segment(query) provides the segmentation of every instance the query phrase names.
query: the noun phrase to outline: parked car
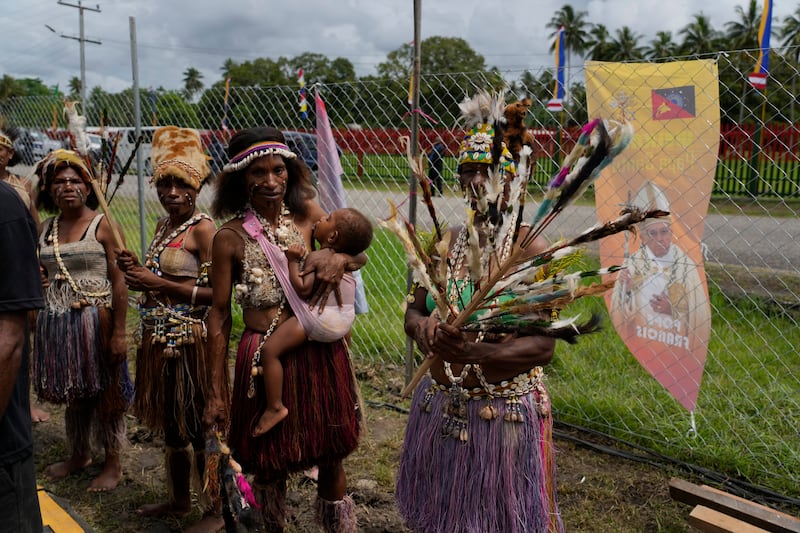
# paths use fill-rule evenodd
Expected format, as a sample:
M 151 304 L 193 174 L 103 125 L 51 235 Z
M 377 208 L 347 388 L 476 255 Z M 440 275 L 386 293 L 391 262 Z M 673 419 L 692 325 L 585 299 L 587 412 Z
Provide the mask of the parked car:
M 41 159 L 51 152 L 62 148 L 62 144 L 59 141 L 52 139 L 42 132 L 37 130 L 29 130 L 28 133 L 32 139 L 32 153 L 36 161 Z
M 114 172 L 120 172 L 125 163 L 132 157 L 131 164 L 128 171 L 136 171 L 137 165 L 137 159 L 135 150 L 137 137 L 135 128 L 131 127 L 109 127 L 105 129 L 108 135 L 109 152 L 118 136 L 116 156 L 114 167 Z M 142 155 L 144 165 L 143 173 L 147 175 L 152 173 L 151 161 L 152 139 L 154 132 L 158 128 L 147 126 L 141 128 L 142 141 L 139 146 L 138 150 Z M 95 143 L 100 148 L 99 129 L 95 128 L 91 128 L 87 130 L 90 137 L 90 150 L 94 150 Z
M 28 165 L 32 165 L 43 158 L 49 153 L 62 147 L 60 142 L 52 139 L 42 132 L 37 130 L 27 129 L 20 129 L 18 137 L 14 144 L 15 152 L 19 153 L 22 163 Z
M 318 157 L 317 136 L 311 133 L 292 131 L 284 131 L 283 133 L 288 147 L 299 156 L 315 174 L 318 169 Z M 341 150 L 337 145 L 337 150 L 340 159 L 342 154 Z
M 287 146 L 300 157 L 313 173 L 316 174 L 318 167 L 318 159 L 317 136 L 313 133 L 294 131 L 290 130 L 288 131 L 283 131 Z M 200 134 L 210 158 L 209 164 L 214 172 L 219 172 L 224 164 L 227 162 L 227 155 L 223 144 L 219 136 L 215 135 L 209 129 Z M 337 151 L 341 158 L 342 152 L 337 146 Z

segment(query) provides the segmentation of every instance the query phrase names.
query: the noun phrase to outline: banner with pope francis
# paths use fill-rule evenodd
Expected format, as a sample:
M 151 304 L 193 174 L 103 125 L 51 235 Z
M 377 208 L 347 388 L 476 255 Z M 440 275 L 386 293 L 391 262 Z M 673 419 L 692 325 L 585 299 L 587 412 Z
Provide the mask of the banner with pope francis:
M 586 91 L 589 116 L 621 118 L 623 113 L 634 124 L 635 132 L 631 145 L 598 179 L 595 190 L 598 218 L 605 221 L 614 218 L 625 205 L 670 211 L 669 217 L 647 220 L 638 226 L 636 234 L 615 235 L 600 241 L 601 266 L 622 265 L 614 290 L 605 295 L 611 319 L 622 339 L 643 367 L 689 411 L 694 412 L 704 369 L 710 333 L 711 317 L 701 245 L 717 160 L 720 131 L 720 120 L 717 65 L 711 59 L 663 63 L 612 63 L 591 61 L 586 63 Z

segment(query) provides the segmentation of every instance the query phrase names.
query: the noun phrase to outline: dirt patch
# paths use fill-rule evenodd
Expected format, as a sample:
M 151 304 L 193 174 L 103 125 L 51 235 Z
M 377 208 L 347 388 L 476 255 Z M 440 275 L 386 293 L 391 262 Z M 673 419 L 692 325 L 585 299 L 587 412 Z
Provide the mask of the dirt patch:
M 690 509 L 671 500 L 668 493 L 670 473 L 657 468 L 594 451 L 567 439 L 557 438 L 558 485 L 561 511 L 567 531 L 609 531 L 624 532 L 689 531 L 686 520 Z M 40 484 L 60 498 L 97 532 L 127 533 L 132 532 L 162 533 L 178 531 L 199 518 L 199 510 L 184 519 L 163 520 L 139 517 L 134 511 L 140 504 L 164 500 L 166 496 L 162 440 L 140 425 L 134 417 L 127 416 L 129 445 L 122 456 L 124 477 L 119 487 L 111 493 L 99 494 L 85 492 L 90 479 L 99 473 L 102 455 L 95 455 L 95 463 L 79 474 L 64 480 L 49 481 L 42 475 L 46 465 L 63 458 L 66 454 L 62 407 L 44 405 L 53 415 L 50 421 L 34 426 L 37 475 Z M 402 382 L 402 368 L 377 370 L 371 369 L 358 372 L 365 398 L 365 411 L 368 429 L 359 448 L 346 462 L 349 489 L 358 508 L 359 530 L 365 533 L 402 533 L 407 531 L 396 509 L 394 499 L 394 474 L 407 416 L 408 403 L 397 398 Z M 313 514 L 316 483 L 301 474 L 291 479 L 288 497 L 290 513 L 288 532 L 317 532 Z

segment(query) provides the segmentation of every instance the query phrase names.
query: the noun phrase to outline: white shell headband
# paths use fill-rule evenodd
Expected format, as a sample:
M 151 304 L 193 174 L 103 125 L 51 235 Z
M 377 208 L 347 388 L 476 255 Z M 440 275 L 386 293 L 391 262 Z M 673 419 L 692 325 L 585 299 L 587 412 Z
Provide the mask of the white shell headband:
M 294 159 L 298 156 L 290 150 L 287 145 L 274 141 L 268 141 L 254 144 L 234 156 L 222 169 L 225 172 L 233 172 L 238 171 L 248 166 L 255 159 L 268 155 L 279 155 L 288 159 Z

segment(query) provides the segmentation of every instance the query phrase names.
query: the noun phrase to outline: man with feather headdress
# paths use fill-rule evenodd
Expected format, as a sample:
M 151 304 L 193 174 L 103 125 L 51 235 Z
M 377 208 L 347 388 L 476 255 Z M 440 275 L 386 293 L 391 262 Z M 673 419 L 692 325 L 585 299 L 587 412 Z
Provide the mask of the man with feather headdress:
M 517 213 L 508 210 L 523 189 L 527 172 L 524 158 L 518 167 L 502 140 L 503 98 L 483 92 L 460 105 L 468 128 L 458 152 L 458 179 L 467 204 L 466 225 L 445 232 L 432 255 L 439 256 L 429 276 L 425 275 L 409 294 L 404 329 L 427 357 L 435 357 L 429 373 L 415 390 L 397 478 L 396 497 L 405 522 L 414 531 L 453 533 L 475 531 L 535 532 L 563 530 L 556 503 L 549 395 L 544 387 L 542 367 L 553 357 L 555 341 L 552 337 L 483 331 L 465 331 L 448 323 L 469 302 L 484 274 L 493 270 L 523 241 L 528 227 L 516 224 Z M 529 239 L 520 255 L 531 257 L 546 248 L 543 238 Z

